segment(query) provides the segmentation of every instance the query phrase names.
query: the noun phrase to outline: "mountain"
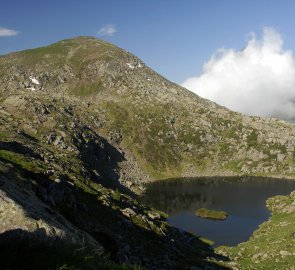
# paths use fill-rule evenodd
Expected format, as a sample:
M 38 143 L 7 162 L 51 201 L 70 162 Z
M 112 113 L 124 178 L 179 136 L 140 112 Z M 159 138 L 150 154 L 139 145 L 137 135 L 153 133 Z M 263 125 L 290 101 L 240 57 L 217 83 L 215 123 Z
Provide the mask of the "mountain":
M 180 176 L 221 175 L 245 174 L 283 177 L 293 177 L 295 172 L 294 161 L 295 130 L 293 125 L 280 120 L 245 116 L 203 99 L 181 87 L 168 81 L 150 69 L 140 60 L 131 54 L 108 43 L 93 38 L 82 37 L 74 39 L 65 40 L 46 47 L 11 54 L 0 57 L 1 79 L 1 93 L 3 104 L 8 112 L 13 113 L 15 107 L 22 103 L 24 108 L 24 114 L 31 114 L 33 108 L 44 107 L 44 121 L 52 116 L 50 106 L 60 107 L 59 102 L 84 118 L 82 122 L 99 130 L 106 139 L 120 146 L 132 164 L 127 170 L 129 176 L 138 179 L 139 171 L 143 172 L 140 181 L 148 181 L 146 175 L 158 179 Z M 44 135 L 51 130 L 42 123 Z M 38 80 L 39 85 L 30 80 L 30 76 Z M 27 130 L 30 135 L 39 136 Z M 60 126 L 57 132 L 64 130 Z M 23 101 L 17 100 L 22 96 Z
M 132 55 L 107 43 L 91 38 L 82 37 L 57 43 L 47 47 L 15 53 L 0 57 L 0 203 L 0 258 L 1 268 L 12 269 L 188 269 L 192 267 L 206 269 L 225 269 L 217 260 L 224 258 L 214 253 L 207 240 L 169 226 L 165 214 L 140 204 L 135 194 L 144 191 L 143 183 L 152 180 L 143 166 L 147 163 L 140 151 L 132 152 L 136 147 L 150 138 L 145 138 L 145 123 L 134 108 L 140 109 L 142 91 L 154 91 L 153 84 L 157 90 L 164 80 Z M 148 90 L 143 90 L 144 85 L 149 85 Z M 142 126 L 132 126 L 136 123 L 142 123 Z M 137 94 L 136 86 L 141 87 Z M 143 158 L 137 160 L 137 155 Z
M 213 176 L 250 175 L 293 178 L 295 173 L 294 157 L 295 133 L 294 125 L 280 120 L 245 116 L 203 99 L 157 74 L 135 56 L 106 42 L 89 37 L 80 37 L 58 42 L 50 46 L 8 54 L 0 57 L 0 204 L 2 224 L 0 228 L 1 259 L 11 270 L 20 267 L 13 257 L 17 256 L 22 258 L 21 262 L 32 267 L 38 258 L 45 256 L 41 251 L 44 245 L 52 256 L 47 260 L 45 268 L 63 267 L 62 269 L 96 269 L 123 269 L 132 265 L 139 265 L 149 269 L 224 269 L 227 258 L 216 254 L 205 240 L 167 225 L 165 214 L 140 204 L 136 195 L 144 191 L 144 184 L 151 181 L 175 177 L 196 176 Z M 65 253 L 65 257 L 56 262 L 56 254 Z

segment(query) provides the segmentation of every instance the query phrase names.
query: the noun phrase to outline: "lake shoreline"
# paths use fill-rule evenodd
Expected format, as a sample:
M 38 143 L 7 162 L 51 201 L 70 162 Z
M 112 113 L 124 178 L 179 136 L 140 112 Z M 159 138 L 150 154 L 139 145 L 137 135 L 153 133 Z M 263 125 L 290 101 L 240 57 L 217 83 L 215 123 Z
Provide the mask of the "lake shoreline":
M 145 194 L 141 197 L 141 201 L 168 214 L 168 223 L 181 229 L 192 232 L 197 235 L 203 236 L 214 241 L 216 246 L 225 245 L 234 246 L 240 243 L 248 240 L 253 233 L 261 224 L 269 219 L 271 213 L 266 207 L 266 200 L 270 197 L 277 195 L 286 195 L 295 190 L 295 181 L 288 179 L 281 179 L 266 177 L 213 177 L 183 178 L 165 180 L 161 180 L 148 185 Z M 195 216 L 195 210 L 202 207 L 219 211 L 224 211 L 228 213 L 228 218 L 221 223 L 215 220 L 206 219 Z

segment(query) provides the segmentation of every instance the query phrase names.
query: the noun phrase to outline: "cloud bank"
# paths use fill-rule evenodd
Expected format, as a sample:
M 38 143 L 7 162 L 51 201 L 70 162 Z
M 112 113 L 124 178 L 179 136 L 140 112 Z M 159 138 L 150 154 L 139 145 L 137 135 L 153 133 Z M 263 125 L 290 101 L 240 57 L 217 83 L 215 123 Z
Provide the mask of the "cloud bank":
M 190 78 L 183 82 L 181 85 L 201 96 L 216 102 L 233 110 L 251 115 L 266 116 L 271 116 L 293 121 L 295 120 L 295 61 L 291 51 L 284 50 L 282 37 L 277 31 L 271 28 L 264 28 L 263 37 L 260 41 L 253 32 L 245 48 L 241 51 L 237 51 L 233 49 L 219 49 L 203 67 L 203 73 L 199 76 Z
M 105 36 L 113 36 L 117 31 L 116 26 L 112 24 L 109 24 L 104 26 L 98 31 L 98 35 Z
M 2 27 L 0 27 L 0 37 L 14 36 L 18 34 L 19 34 L 19 32 L 15 30 L 10 29 Z

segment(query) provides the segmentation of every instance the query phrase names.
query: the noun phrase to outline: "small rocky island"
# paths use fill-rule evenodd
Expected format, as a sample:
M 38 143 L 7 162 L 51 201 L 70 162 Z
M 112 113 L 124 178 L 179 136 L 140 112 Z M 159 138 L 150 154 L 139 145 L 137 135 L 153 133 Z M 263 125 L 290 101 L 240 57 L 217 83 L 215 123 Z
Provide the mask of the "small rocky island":
M 206 208 L 198 208 L 200 209 L 196 210 L 195 214 L 199 217 L 210 219 L 217 220 L 226 220 L 228 216 L 228 214 L 224 211 L 222 211 L 210 210 Z

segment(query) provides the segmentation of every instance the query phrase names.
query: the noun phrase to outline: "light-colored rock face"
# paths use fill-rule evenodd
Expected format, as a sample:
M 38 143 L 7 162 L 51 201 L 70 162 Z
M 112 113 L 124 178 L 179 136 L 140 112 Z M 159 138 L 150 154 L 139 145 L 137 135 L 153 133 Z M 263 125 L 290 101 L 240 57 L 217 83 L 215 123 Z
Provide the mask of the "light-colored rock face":
M 19 175 L 13 171 L 13 168 L 5 166 L 2 161 L 0 164 L 0 180 L 1 184 L 0 197 L 0 234 L 9 232 L 11 239 L 15 236 L 15 240 L 23 235 L 19 232 L 26 232 L 27 240 L 32 240 L 39 242 L 46 242 L 48 246 L 56 244 L 58 241 L 67 243 L 67 245 L 76 245 L 81 246 L 86 245 L 98 251 L 104 251 L 101 245 L 87 234 L 75 227 L 64 218 L 56 212 L 50 210 L 47 205 L 42 202 L 35 194 L 30 187 L 23 184 L 17 183 L 26 181 Z

